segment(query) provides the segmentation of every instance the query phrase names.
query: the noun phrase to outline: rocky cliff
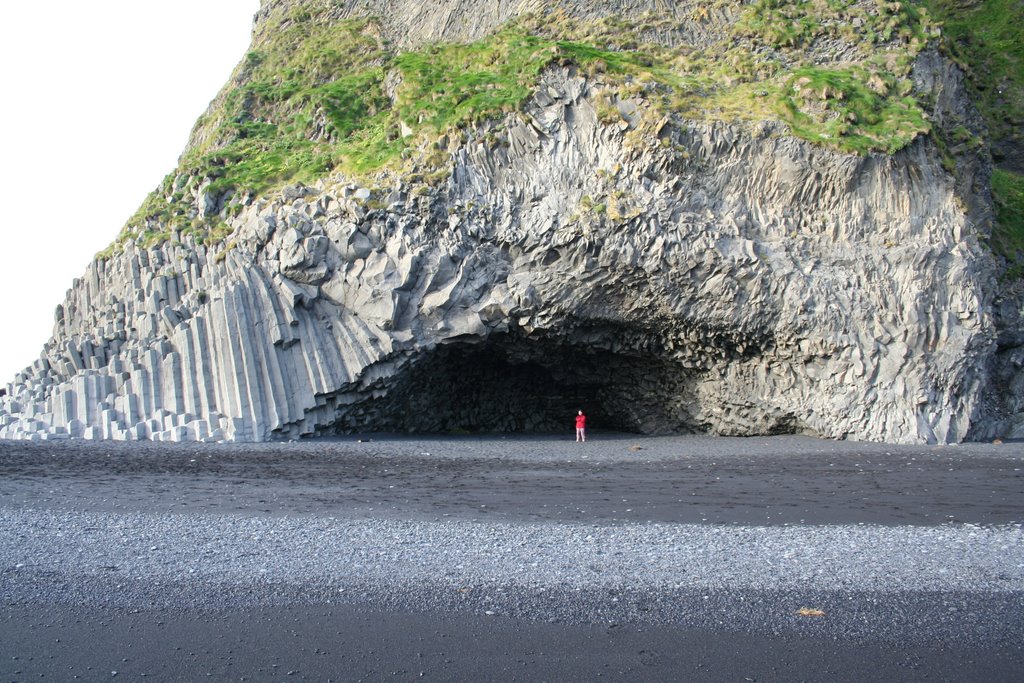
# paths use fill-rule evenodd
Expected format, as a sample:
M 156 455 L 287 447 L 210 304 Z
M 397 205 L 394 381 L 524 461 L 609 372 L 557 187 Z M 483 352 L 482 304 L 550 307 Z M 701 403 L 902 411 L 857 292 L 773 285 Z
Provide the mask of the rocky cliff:
M 965 92 L 960 71 L 935 48 L 940 30 L 912 4 L 829 2 L 832 14 L 807 15 L 806 3 L 529 2 L 267 0 L 255 19 L 253 48 L 197 127 L 178 167 L 66 296 L 41 359 L 9 385 L 0 410 L 0 437 L 256 441 L 352 431 L 558 430 L 582 406 L 595 426 L 642 432 L 803 433 L 835 438 L 944 443 L 1020 432 L 1019 299 L 998 288 L 1001 265 L 984 244 L 993 220 L 984 125 Z

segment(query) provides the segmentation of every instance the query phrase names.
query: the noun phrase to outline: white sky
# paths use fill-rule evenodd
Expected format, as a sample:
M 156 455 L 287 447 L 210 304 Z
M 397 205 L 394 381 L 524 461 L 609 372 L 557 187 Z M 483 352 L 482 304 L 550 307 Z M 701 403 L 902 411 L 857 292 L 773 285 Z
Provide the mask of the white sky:
M 259 7 L 259 0 L 93 0 L 52 0 L 34 3 L 7 3 L 0 14 L 0 219 L 0 387 L 37 358 L 52 330 L 54 311 L 74 279 L 81 276 L 94 255 L 109 244 L 145 197 L 174 168 L 194 123 L 227 80 L 248 47 L 253 16 Z

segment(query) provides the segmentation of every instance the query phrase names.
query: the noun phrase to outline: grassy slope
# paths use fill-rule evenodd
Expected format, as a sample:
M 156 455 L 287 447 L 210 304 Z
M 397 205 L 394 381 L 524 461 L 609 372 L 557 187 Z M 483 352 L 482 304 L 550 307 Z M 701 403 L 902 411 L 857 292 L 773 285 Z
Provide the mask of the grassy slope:
M 605 83 L 600 109 L 603 121 L 618 122 L 615 101 L 641 96 L 656 105 L 657 114 L 692 120 L 776 118 L 788 123 L 796 136 L 852 154 L 893 153 L 930 129 L 925 105 L 916 98 L 908 75 L 913 57 L 939 34 L 927 12 L 907 3 L 878 0 L 875 4 L 842 0 L 759 0 L 748 5 L 714 49 L 669 48 L 643 40 L 651 31 L 674 27 L 654 15 L 630 22 L 614 17 L 583 24 L 557 13 L 530 16 L 472 44 L 438 45 L 400 54 L 386 44 L 372 19 L 329 21 L 319 9 L 324 0 L 311 0 L 272 17 L 212 110 L 197 123 L 197 143 L 130 221 L 112 250 L 130 239 L 146 245 L 168 239 L 172 230 L 216 240 L 225 234 L 224 218 L 250 199 L 287 182 L 308 181 L 337 170 L 356 176 L 388 167 L 401 173 L 423 173 L 444 165 L 445 157 L 432 142 L 474 122 L 517 109 L 531 95 L 541 71 L 553 63 L 571 63 Z M 841 64 L 819 64 L 808 49 L 817 40 L 844 43 L 855 57 Z M 193 197 L 202 190 L 225 206 L 217 216 L 198 216 Z M 655 121 L 638 121 L 632 134 L 642 141 Z
M 993 233 L 992 245 L 995 251 L 1006 258 L 1008 265 L 1006 276 L 1011 279 L 1024 278 L 1024 175 L 996 168 L 992 174 L 992 189 L 996 204 L 996 223 Z
M 996 253 L 1005 257 L 1010 265 L 1006 276 L 1016 278 L 1024 276 L 1024 161 L 1024 2 L 1016 0 L 927 0 L 933 12 L 942 20 L 946 46 L 968 75 L 967 82 L 974 92 L 976 102 L 987 123 L 992 139 L 993 156 L 997 166 L 992 179 L 992 187 L 997 210 L 997 219 L 993 234 L 992 245 Z
M 986 117 L 993 139 L 998 143 L 993 151 L 997 163 L 1006 160 L 1008 150 L 999 150 L 1000 145 L 1024 149 L 1024 44 L 1024 3 L 1017 0 L 929 0 L 933 10 L 942 20 L 946 43 L 951 53 L 968 75 L 968 81 L 975 93 L 978 107 Z

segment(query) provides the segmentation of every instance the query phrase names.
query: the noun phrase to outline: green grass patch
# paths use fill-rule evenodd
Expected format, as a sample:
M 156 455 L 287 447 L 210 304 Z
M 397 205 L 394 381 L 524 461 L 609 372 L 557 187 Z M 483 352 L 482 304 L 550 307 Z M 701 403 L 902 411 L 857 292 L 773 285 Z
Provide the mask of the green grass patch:
M 390 103 L 387 97 L 383 94 L 381 85 L 384 77 L 383 69 L 372 69 L 365 72 L 344 76 L 319 88 L 316 99 L 323 108 L 337 138 L 345 139 L 358 131 L 368 127 L 367 123 L 389 108 Z
M 839 38 L 859 49 L 864 57 L 893 41 L 909 45 L 913 52 L 936 36 L 934 23 L 927 9 L 917 2 L 878 0 L 872 3 L 858 2 L 854 0 L 754 0 L 742 13 L 736 27 L 737 32 L 759 44 L 791 51 L 805 50 L 821 37 Z
M 992 155 L 996 163 L 1008 166 L 1005 170 L 995 169 L 992 178 L 992 190 L 997 212 L 992 241 L 993 251 L 1007 259 L 1009 265 L 1006 277 L 1013 279 L 1024 277 L 1024 185 L 1021 174 L 1024 164 L 1024 4 L 1016 0 L 978 0 L 972 3 L 953 0 L 927 0 L 927 4 L 943 23 L 945 46 L 967 75 L 966 85 L 974 94 L 976 103 L 987 124 L 991 138 Z
M 702 120 L 783 119 L 799 137 L 849 153 L 894 152 L 929 129 L 923 110 L 909 91 L 907 75 L 912 58 L 927 40 L 932 28 L 926 13 L 904 2 L 878 2 L 873 10 L 851 0 L 758 0 L 744 7 L 740 22 L 723 33 L 720 45 L 704 50 L 646 42 L 641 36 L 673 30 L 673 21 L 652 15 L 631 20 L 608 16 L 594 22 L 575 21 L 558 12 L 529 15 L 483 39 L 469 43 L 433 45 L 401 53 L 386 43 L 374 19 L 332 20 L 333 0 L 311 0 L 288 9 L 277 9 L 257 29 L 254 44 L 211 109 L 197 124 L 192 145 L 180 165 L 130 220 L 122 238 L 147 242 L 175 230 L 213 241 L 223 232 L 223 217 L 198 218 L 194 201 L 201 183 L 232 211 L 241 198 L 262 195 L 285 183 L 314 180 L 336 170 L 360 176 L 387 167 L 402 168 L 421 177 L 441 177 L 440 170 L 427 166 L 447 164 L 445 154 L 423 154 L 432 138 L 520 108 L 532 95 L 543 70 L 554 63 L 574 65 L 596 83 L 602 123 L 616 124 L 623 120 L 618 107 L 621 100 L 643 99 L 652 104 L 630 122 L 627 143 L 644 146 L 663 117 Z M 824 35 L 851 42 L 862 55 L 861 61 L 835 69 L 813 65 L 804 50 Z M 857 17 L 865 30 L 853 34 L 843 27 Z
M 844 151 L 865 154 L 875 151 L 894 153 L 911 142 L 918 135 L 928 133 L 931 128 L 919 103 L 909 95 L 910 83 L 905 81 L 890 85 L 886 79 L 878 75 L 873 82 L 872 75 L 862 69 L 832 69 L 805 67 L 793 72 L 778 99 L 780 117 L 789 124 L 795 134 L 811 141 L 834 146 Z M 870 84 L 876 83 L 874 90 Z
M 541 71 L 552 59 L 549 42 L 526 34 L 513 27 L 504 30 L 488 39 L 469 44 L 439 45 L 421 51 L 404 53 L 394 59 L 403 79 L 397 103 L 397 115 L 410 127 L 424 126 L 435 132 L 518 108 L 532 93 Z
M 980 0 L 973 2 L 958 0 L 928 0 L 928 4 L 942 21 L 946 46 L 967 74 L 967 85 L 974 91 L 979 108 L 985 117 L 993 139 L 997 143 L 992 150 L 998 163 L 1001 156 L 1000 144 L 1013 146 L 1018 156 L 1024 149 L 1024 4 L 1017 0 Z
M 992 237 L 993 250 L 1007 260 L 1010 265 L 1007 276 L 1015 279 L 1024 276 L 1024 175 L 1000 169 L 994 169 L 992 177 L 992 187 L 996 205 L 997 218 Z
M 819 15 L 807 12 L 800 4 L 773 0 L 759 0 L 750 5 L 743 14 L 737 28 L 750 37 L 754 37 L 769 45 L 779 47 L 800 48 L 806 46 L 816 38 L 822 30 L 821 19 Z M 848 5 L 848 2 L 834 3 L 828 5 Z

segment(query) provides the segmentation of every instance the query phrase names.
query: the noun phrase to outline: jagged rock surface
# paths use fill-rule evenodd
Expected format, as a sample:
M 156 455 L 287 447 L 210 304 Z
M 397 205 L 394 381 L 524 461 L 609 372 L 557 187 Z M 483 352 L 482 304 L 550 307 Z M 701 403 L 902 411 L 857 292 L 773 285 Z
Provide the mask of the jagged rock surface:
M 42 358 L 10 384 L 0 410 L 0 437 L 182 440 L 259 440 L 348 431 L 546 430 L 564 428 L 578 406 L 588 410 L 595 425 L 644 432 L 704 431 L 722 434 L 806 433 L 829 437 L 911 442 L 956 442 L 973 435 L 1007 432 L 1006 414 L 993 418 L 991 377 L 998 374 L 993 259 L 977 242 L 986 203 L 963 193 L 985 173 L 983 164 L 949 175 L 927 137 L 892 156 L 847 156 L 788 136 L 779 124 L 665 123 L 638 143 L 626 126 L 601 124 L 594 103 L 602 84 L 566 67 L 551 68 L 526 108 L 448 145 L 451 175 L 439 189 L 394 180 L 385 189 L 357 187 L 341 177 L 284 189 L 275 197 L 253 201 L 232 221 L 233 236 L 212 250 L 189 242 L 126 251 L 93 264 L 69 292 Z M 961 106 L 957 72 L 934 55 L 918 79 L 931 82 L 941 106 Z M 498 2 L 493 21 L 500 22 L 507 5 Z M 644 115 L 642 101 L 623 117 Z

